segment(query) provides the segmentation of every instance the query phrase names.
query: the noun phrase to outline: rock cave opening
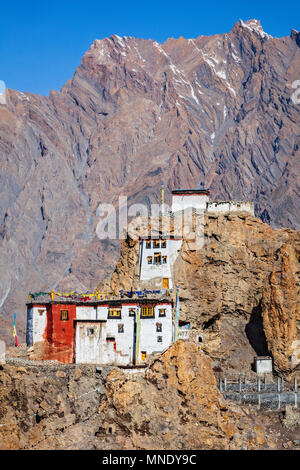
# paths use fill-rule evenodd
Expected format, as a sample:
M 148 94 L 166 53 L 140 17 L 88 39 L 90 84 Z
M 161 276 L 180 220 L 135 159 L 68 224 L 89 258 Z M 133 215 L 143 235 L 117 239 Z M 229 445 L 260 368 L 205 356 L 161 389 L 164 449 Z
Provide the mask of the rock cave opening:
M 269 352 L 266 338 L 263 327 L 262 314 L 261 299 L 259 304 L 253 308 L 250 319 L 248 323 L 245 328 L 245 332 L 249 342 L 251 346 L 254 350 L 258 356 L 271 356 L 270 352 Z

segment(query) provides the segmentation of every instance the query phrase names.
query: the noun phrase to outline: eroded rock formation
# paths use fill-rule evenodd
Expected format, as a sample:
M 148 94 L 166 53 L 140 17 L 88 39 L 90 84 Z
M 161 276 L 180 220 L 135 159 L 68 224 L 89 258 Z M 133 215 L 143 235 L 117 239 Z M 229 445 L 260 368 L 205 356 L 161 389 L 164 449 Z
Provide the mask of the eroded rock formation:
M 299 252 L 295 250 L 294 246 L 289 244 L 283 244 L 277 253 L 277 262 L 272 271 L 263 294 L 262 309 L 263 325 L 269 349 L 272 352 L 276 366 L 281 372 L 290 372 L 294 370 L 300 372 L 300 297 L 299 274 Z
M 0 368 L 0 449 L 190 449 L 261 449 L 280 448 L 298 435 L 293 428 L 293 434 L 281 426 L 279 417 L 260 414 L 254 409 L 249 409 L 226 403 L 218 391 L 211 360 L 196 344 L 180 341 L 149 362 L 147 369 L 129 373 L 118 369 L 104 370 L 100 376 L 93 366 L 59 366 L 43 364 L 5 365 Z

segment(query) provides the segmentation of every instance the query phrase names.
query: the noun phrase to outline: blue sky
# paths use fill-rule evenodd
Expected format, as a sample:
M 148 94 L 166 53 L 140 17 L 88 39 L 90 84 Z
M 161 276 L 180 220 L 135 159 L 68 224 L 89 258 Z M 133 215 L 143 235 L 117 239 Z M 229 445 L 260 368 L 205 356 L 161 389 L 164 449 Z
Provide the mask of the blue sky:
M 277 37 L 288 36 L 292 28 L 300 30 L 300 2 L 295 0 L 282 2 L 265 0 L 239 1 L 162 0 L 143 1 L 117 0 L 103 2 L 90 0 L 82 1 L 71 0 L 15 1 L 1 2 L 0 51 L 0 80 L 5 81 L 7 87 L 47 95 L 51 89 L 59 90 L 67 80 L 71 78 L 83 55 L 93 41 L 114 34 L 154 39 L 162 43 L 169 37 L 196 37 L 202 34 L 212 34 L 228 32 L 239 18 L 245 20 L 253 18 L 260 19 L 265 32 Z

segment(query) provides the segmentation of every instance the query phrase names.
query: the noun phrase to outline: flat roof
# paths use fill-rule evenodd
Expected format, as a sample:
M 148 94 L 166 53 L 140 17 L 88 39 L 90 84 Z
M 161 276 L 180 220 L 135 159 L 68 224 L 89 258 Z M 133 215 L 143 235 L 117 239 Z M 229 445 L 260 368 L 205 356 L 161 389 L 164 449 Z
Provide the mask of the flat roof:
M 77 322 L 90 323 L 107 323 L 107 320 L 99 319 L 79 319 L 75 318 L 74 320 L 73 318 L 73 322 Z
M 162 235 L 152 235 L 154 236 L 148 235 L 150 236 L 140 236 L 140 240 L 156 241 L 165 240 L 167 241 L 172 240 L 181 240 L 184 238 L 181 236 L 176 236 L 178 235 L 172 236 L 173 235 L 168 236 Z
M 272 360 L 272 357 L 268 356 L 257 356 L 254 358 L 256 361 L 265 360 Z
M 172 190 L 172 194 L 176 195 L 185 195 L 198 194 L 202 194 L 209 195 L 209 189 L 201 188 L 197 188 L 195 189 L 178 189 Z
M 107 305 L 116 306 L 124 304 L 150 304 L 148 303 L 157 304 L 162 303 L 173 304 L 173 300 L 169 298 L 163 297 L 151 297 L 153 298 L 146 297 L 134 298 L 128 298 L 108 299 L 104 299 L 96 301 L 85 301 L 67 300 L 69 299 L 59 301 L 55 300 L 51 301 L 43 301 L 39 300 L 33 301 L 26 303 L 26 307 L 32 307 L 35 305 L 50 305 L 54 304 L 86 306 L 94 307 L 103 305 Z

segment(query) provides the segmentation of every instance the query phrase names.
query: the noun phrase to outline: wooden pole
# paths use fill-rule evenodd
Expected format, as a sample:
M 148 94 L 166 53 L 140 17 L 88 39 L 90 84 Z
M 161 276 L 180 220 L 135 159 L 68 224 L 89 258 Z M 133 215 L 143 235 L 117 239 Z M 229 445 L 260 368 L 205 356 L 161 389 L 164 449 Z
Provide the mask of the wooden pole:
M 140 310 L 138 307 L 136 314 L 136 364 L 140 363 L 139 362 L 139 357 L 140 339 Z

